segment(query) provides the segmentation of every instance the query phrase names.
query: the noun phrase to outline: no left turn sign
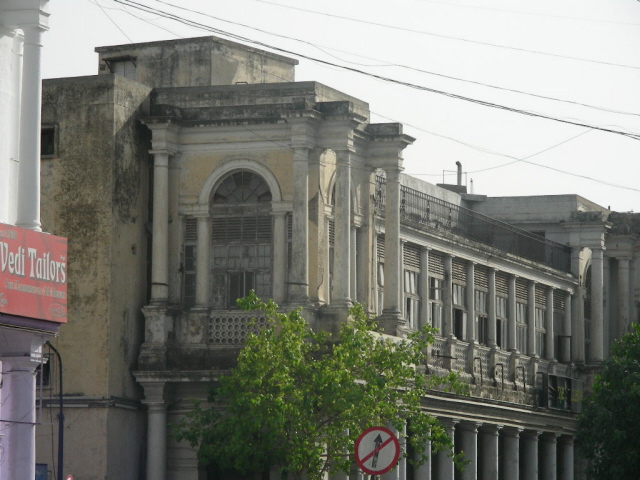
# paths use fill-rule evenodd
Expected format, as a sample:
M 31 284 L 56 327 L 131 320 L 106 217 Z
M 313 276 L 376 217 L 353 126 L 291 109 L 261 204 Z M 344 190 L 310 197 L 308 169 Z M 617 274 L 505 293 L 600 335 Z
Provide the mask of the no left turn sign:
M 382 427 L 371 427 L 363 432 L 356 441 L 355 446 L 355 460 L 360 469 L 371 475 L 380 475 L 385 473 L 392 469 L 396 464 L 398 460 L 400 452 L 400 446 L 397 438 L 389 429 Z

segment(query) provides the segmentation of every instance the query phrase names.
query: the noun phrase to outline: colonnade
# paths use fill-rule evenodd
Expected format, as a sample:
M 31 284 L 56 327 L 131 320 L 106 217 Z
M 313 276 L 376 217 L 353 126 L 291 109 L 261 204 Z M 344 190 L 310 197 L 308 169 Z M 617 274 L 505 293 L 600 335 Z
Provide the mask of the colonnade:
M 413 470 L 411 475 L 407 474 L 406 464 L 400 462 L 396 468 L 381 477 L 385 480 L 574 480 L 574 437 L 569 434 L 561 434 L 539 430 L 531 430 L 517 427 L 441 417 L 440 421 L 448 435 L 453 439 L 455 453 L 464 452 L 465 467 L 463 471 L 457 470 L 449 451 L 432 452 L 430 443 L 425 447 L 429 460 Z M 416 452 L 416 456 L 422 452 Z

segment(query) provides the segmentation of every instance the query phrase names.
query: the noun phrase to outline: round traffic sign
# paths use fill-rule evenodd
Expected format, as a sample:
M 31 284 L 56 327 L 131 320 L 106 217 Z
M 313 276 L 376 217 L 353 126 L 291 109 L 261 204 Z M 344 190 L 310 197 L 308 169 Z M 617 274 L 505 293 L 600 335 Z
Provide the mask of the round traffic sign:
M 382 427 L 371 427 L 363 432 L 356 441 L 355 446 L 355 460 L 360 469 L 371 475 L 380 475 L 389 471 L 396 465 L 400 454 L 400 446 L 397 438 L 389 429 Z

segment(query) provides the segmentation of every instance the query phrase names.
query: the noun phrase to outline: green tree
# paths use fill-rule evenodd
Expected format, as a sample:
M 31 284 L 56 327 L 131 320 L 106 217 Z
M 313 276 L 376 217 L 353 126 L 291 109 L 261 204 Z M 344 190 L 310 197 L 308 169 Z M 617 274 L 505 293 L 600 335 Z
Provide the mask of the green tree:
M 261 310 L 268 320 L 268 325 L 249 337 L 239 356 L 237 365 L 211 392 L 208 406 L 195 402 L 194 408 L 174 430 L 176 438 L 199 448 L 201 462 L 241 472 L 262 472 L 277 466 L 296 479 L 306 475 L 311 480 L 320 480 L 325 472 L 349 471 L 353 458 L 354 441 L 367 427 L 391 425 L 400 430 L 405 420 L 409 426 L 406 441 L 420 453 L 428 439 L 436 449 L 451 449 L 451 442 L 441 425 L 423 409 L 424 396 L 428 390 L 437 387 L 458 393 L 467 393 L 454 372 L 445 377 L 425 375 L 424 363 L 426 349 L 433 341 L 433 330 L 426 328 L 403 340 L 375 333 L 376 323 L 369 319 L 360 305 L 352 307 L 350 321 L 344 323 L 336 336 L 311 330 L 298 310 L 281 314 L 273 301 L 264 303 L 253 294 L 237 301 L 244 310 Z M 417 463 L 425 462 L 424 456 Z
M 603 362 L 601 373 L 595 377 L 591 393 L 586 398 L 578 423 L 577 443 L 582 455 L 589 461 L 588 472 L 593 479 L 640 479 L 640 325 L 632 323 L 632 330 L 613 345 L 611 357 Z

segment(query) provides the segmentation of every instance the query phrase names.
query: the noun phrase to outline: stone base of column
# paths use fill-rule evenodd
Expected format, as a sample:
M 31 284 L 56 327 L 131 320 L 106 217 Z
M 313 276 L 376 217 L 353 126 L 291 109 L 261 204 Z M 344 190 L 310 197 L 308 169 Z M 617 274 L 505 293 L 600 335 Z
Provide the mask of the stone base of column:
M 332 303 L 332 304 L 321 307 L 318 311 L 318 327 L 333 334 L 337 334 L 340 328 L 340 325 L 348 320 L 350 316 L 349 311 L 352 305 L 341 305 Z
M 401 337 L 405 337 L 408 333 L 406 320 L 402 316 L 400 312 L 394 311 L 384 311 L 381 316 L 377 318 L 378 325 L 383 333 L 390 335 Z
M 167 348 L 165 344 L 144 343 L 141 347 L 140 353 L 138 359 L 138 370 L 157 371 L 166 370 L 167 361 Z

